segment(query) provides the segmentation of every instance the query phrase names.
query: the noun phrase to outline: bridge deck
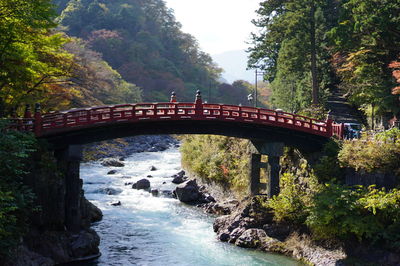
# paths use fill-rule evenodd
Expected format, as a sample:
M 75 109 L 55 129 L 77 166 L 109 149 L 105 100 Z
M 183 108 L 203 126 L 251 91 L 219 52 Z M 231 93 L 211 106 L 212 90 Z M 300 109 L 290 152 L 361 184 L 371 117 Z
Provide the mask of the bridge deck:
M 150 122 L 155 123 L 163 121 L 213 121 L 214 124 L 219 121 L 224 124 L 231 122 L 242 124 L 281 128 L 295 132 L 299 132 L 321 137 L 329 138 L 335 135 L 341 138 L 342 132 L 342 125 L 334 124 L 331 119 L 325 121 L 286 112 L 260 108 L 221 104 L 208 104 L 202 102 L 200 94 L 198 94 L 195 103 L 175 102 L 174 97 L 172 102 L 156 103 L 142 103 L 101 106 L 41 114 L 40 110 L 40 106 L 37 105 L 33 118 L 28 108 L 23 119 L 13 119 L 12 127 L 21 130 L 30 131 L 34 132 L 37 137 L 52 137 L 70 132 L 75 132 L 86 129 L 103 127 L 118 124 Z

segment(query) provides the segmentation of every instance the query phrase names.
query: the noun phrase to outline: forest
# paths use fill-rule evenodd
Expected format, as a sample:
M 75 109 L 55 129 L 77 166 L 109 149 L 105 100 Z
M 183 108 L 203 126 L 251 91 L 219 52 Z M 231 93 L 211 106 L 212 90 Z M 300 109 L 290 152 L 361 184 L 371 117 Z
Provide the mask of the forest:
M 96 105 L 145 101 L 168 101 L 173 90 L 177 93 L 179 101 L 193 101 L 196 90 L 202 90 L 210 102 L 242 103 L 253 86 L 247 82 L 239 80 L 230 85 L 219 82 L 222 69 L 215 64 L 209 55 L 200 50 L 196 39 L 189 34 L 182 32 L 180 23 L 176 21 L 172 10 L 166 7 L 164 2 L 160 0 L 145 1 L 135 0 L 103 1 L 92 0 L 66 1 L 57 0 L 51 1 L 1 0 L 0 43 L 1 58 L 0 91 L 0 116 L 8 116 L 15 112 L 22 113 L 25 105 L 37 102 L 42 104 L 44 111 L 54 111 Z
M 342 91 L 347 97 L 350 102 L 366 116 L 374 114 L 391 117 L 399 114 L 399 90 L 397 84 L 399 76 L 399 65 L 398 60 L 400 49 L 400 32 L 399 15 L 400 3 L 396 1 L 358 0 L 330 0 L 326 1 L 312 0 L 292 0 L 276 1 L 262 1 L 253 22 L 260 30 L 252 35 L 252 43 L 249 49 L 250 55 L 249 66 L 261 68 L 265 73 L 265 77 L 270 83 L 272 91 L 271 101 L 274 106 L 290 110 L 295 106 L 294 110 L 299 111 L 313 104 L 324 105 L 328 96 L 336 90 Z

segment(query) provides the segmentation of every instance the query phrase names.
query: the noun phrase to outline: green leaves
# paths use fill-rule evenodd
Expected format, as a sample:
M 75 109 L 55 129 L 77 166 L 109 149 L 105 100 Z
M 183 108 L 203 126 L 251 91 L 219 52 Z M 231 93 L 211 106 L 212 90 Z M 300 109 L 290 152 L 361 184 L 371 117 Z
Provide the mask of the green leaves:
M 0 122 L 0 214 L 0 258 L 9 255 L 19 242 L 21 237 L 25 231 L 28 217 L 31 212 L 33 197 L 32 192 L 23 185 L 22 181 L 24 177 L 29 171 L 28 167 L 32 153 L 36 150 L 36 139 L 31 135 L 13 131 L 4 131 L 5 124 Z
M 135 84 L 142 89 L 143 97 L 147 100 L 168 100 L 172 91 L 176 92 L 180 101 L 192 101 L 196 90 L 200 89 L 204 91 L 208 89 L 211 84 L 216 84 L 222 70 L 215 65 L 209 55 L 201 51 L 199 46 L 194 37 L 181 31 L 181 25 L 176 21 L 172 10 L 168 9 L 162 0 L 150 0 L 146 1 L 132 0 L 100 1 L 91 0 L 89 1 L 71 1 L 62 13 L 59 20 L 62 25 L 66 27 L 68 34 L 88 41 L 90 49 L 101 53 L 103 58 L 112 68 L 116 69 L 127 82 Z
M 55 34 L 51 31 L 56 25 L 53 21 L 55 14 L 50 0 L 29 1 L 25 0 L 0 0 L 0 74 L 0 97 L 3 103 L 7 107 L 20 105 L 22 103 L 31 103 L 41 98 L 49 88 L 49 84 L 56 83 L 63 79 L 69 73 L 72 57 L 64 51 L 62 49 L 63 44 L 68 40 L 60 34 Z
M 215 181 L 230 188 L 241 195 L 245 195 L 248 190 L 248 172 L 249 144 L 247 140 L 242 140 L 220 136 L 202 135 L 184 136 L 183 143 L 181 147 L 182 159 L 182 164 L 196 174 L 211 181 Z
M 391 95 L 390 88 L 394 87 L 395 83 L 391 76 L 391 72 L 388 66 L 393 60 L 395 60 L 400 52 L 400 27 L 398 14 L 400 10 L 400 2 L 392 0 L 383 1 L 373 0 L 348 0 L 340 7 L 341 15 L 339 23 L 329 34 L 330 39 L 334 42 L 333 48 L 344 57 L 343 61 L 337 65 L 338 73 L 342 80 L 341 86 L 350 92 L 352 102 L 358 106 L 367 105 L 378 106 L 378 113 L 384 113 L 388 111 L 397 112 L 398 108 L 395 96 Z
M 373 137 L 364 136 L 360 141 L 345 141 L 342 149 L 339 153 L 338 158 L 342 166 L 354 168 L 358 171 L 364 171 L 368 172 L 377 171 L 400 174 L 400 164 L 398 159 L 400 155 L 400 132 L 397 128 L 381 133 Z
M 398 190 L 386 191 L 383 189 L 377 189 L 373 186 L 366 188 L 361 187 L 355 188 L 348 187 L 331 183 L 332 184 L 326 184 L 323 190 L 315 196 L 313 206 L 310 210 L 310 214 L 307 218 L 306 223 L 312 230 L 316 238 L 335 238 L 346 239 L 355 236 L 361 241 L 366 239 L 374 241 L 382 240 L 391 241 L 400 241 L 400 236 L 399 231 L 394 234 L 393 229 L 398 227 L 400 215 L 399 207 L 400 201 L 400 194 Z
M 265 72 L 265 78 L 271 83 L 272 93 L 272 102 L 274 106 L 290 111 L 296 111 L 310 106 L 312 98 L 315 103 L 324 95 L 324 92 L 331 82 L 330 71 L 328 59 L 329 53 L 326 47 L 326 38 L 325 34 L 329 26 L 327 22 L 330 1 L 308 1 L 287 0 L 283 1 L 266 1 L 262 2 L 258 11 L 259 17 L 253 22 L 261 31 L 257 34 L 253 34 L 252 48 L 248 48 L 250 52 L 249 67 L 262 68 Z M 321 91 L 319 85 L 323 86 Z

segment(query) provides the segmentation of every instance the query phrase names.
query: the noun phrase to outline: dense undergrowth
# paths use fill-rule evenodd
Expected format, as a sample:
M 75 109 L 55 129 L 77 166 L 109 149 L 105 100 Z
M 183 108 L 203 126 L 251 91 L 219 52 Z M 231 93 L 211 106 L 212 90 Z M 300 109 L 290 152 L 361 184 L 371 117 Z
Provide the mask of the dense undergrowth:
M 343 167 L 350 167 L 358 170 L 362 170 L 368 172 L 378 171 L 395 173 L 396 175 L 400 175 L 400 129 L 394 127 L 393 129 L 370 136 L 363 136 L 360 141 L 353 141 L 349 140 L 345 142 L 342 149 L 339 154 L 339 160 Z
M 34 199 L 34 195 L 30 189 L 23 184 L 23 179 L 28 173 L 28 166 L 30 163 L 30 156 L 37 148 L 37 143 L 33 135 L 14 131 L 10 131 L 6 132 L 4 129 L 5 125 L 1 123 L 0 128 L 0 262 L 10 255 L 18 244 L 21 238 L 27 230 L 29 216 L 34 208 L 33 203 Z
M 400 187 L 389 190 L 384 188 L 356 186 L 346 186 L 344 176 L 344 167 L 351 167 L 357 170 L 372 171 L 380 171 L 399 174 L 400 129 L 393 129 L 373 136 L 356 141 L 348 141 L 342 142 L 333 140 L 327 144 L 315 163 L 309 164 L 305 158 L 296 161 L 293 157 L 294 151 L 287 148 L 281 162 L 285 171 L 281 176 L 281 194 L 263 203 L 266 207 L 273 209 L 275 221 L 287 223 L 308 228 L 314 240 L 359 241 L 386 248 L 395 252 L 400 252 Z M 212 180 L 226 182 L 233 190 L 247 192 L 248 160 L 250 152 L 250 145 L 247 141 L 224 137 L 206 136 L 192 136 L 186 138 L 182 147 L 183 161 L 184 165 L 196 173 Z
M 207 136 L 193 135 L 189 135 L 184 137 L 183 143 L 181 147 L 182 157 L 182 163 L 185 168 L 189 169 L 194 173 L 209 180 L 221 182 L 222 184 L 226 185 L 239 194 L 246 194 L 249 186 L 248 175 L 248 169 L 250 149 L 250 143 L 246 140 L 219 136 L 205 135 Z

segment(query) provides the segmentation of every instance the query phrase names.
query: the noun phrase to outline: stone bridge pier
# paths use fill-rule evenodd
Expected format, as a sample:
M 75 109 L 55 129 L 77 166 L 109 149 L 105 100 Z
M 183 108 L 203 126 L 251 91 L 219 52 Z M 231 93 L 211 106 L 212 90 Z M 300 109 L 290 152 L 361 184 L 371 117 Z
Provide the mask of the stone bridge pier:
M 58 167 L 64 175 L 64 179 L 66 191 L 65 196 L 65 225 L 68 230 L 74 232 L 79 232 L 81 225 L 81 220 L 82 216 L 81 211 L 81 205 L 82 181 L 80 178 L 80 163 L 82 159 L 82 145 L 70 145 L 61 149 L 55 150 L 54 154 L 57 160 Z
M 279 184 L 280 178 L 280 158 L 283 154 L 284 144 L 283 142 L 272 142 L 252 141 L 253 146 L 250 162 L 250 194 L 255 195 L 259 194 L 261 189 L 267 189 L 267 196 L 270 198 L 274 196 L 279 194 L 280 190 Z M 260 172 L 261 168 L 266 168 L 268 177 L 267 183 L 261 183 L 260 178 Z M 261 155 L 268 155 L 268 162 L 261 162 Z

